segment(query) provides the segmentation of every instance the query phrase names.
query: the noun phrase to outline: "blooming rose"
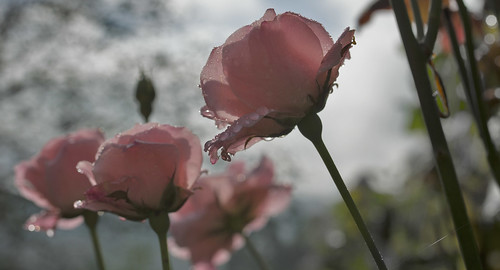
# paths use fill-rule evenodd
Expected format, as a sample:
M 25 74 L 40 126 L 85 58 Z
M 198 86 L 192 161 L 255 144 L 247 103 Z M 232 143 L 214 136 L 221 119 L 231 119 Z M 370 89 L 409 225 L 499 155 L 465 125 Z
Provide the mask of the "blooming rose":
M 104 140 L 103 134 L 98 130 L 81 130 L 62 137 L 54 138 L 45 145 L 38 154 L 31 159 L 20 163 L 15 168 L 15 183 L 21 194 L 45 210 L 39 214 L 32 216 L 26 223 L 26 228 L 32 231 L 50 231 L 56 228 L 71 229 L 82 222 L 82 209 L 74 209 L 73 205 L 74 201 L 83 198 L 83 193 L 91 186 L 86 177 L 78 173 L 76 167 L 77 163 L 82 160 L 94 161 L 98 147 Z
M 180 210 L 172 214 L 170 231 L 172 236 L 169 240 L 173 254 L 185 258 L 190 257 L 196 269 L 213 269 L 217 265 L 227 261 L 230 252 L 242 246 L 243 242 L 241 235 L 262 228 L 266 223 L 269 217 L 282 211 L 289 203 L 291 195 L 291 187 L 274 183 L 274 172 L 273 165 L 269 159 L 263 158 L 258 167 L 251 172 L 245 173 L 244 163 L 233 163 L 224 174 L 203 177 L 198 181 L 195 193 Z
M 230 125 L 226 130 L 205 144 L 205 151 L 209 152 L 212 164 L 218 160 L 218 150 L 222 148 L 221 155 L 224 160 L 230 160 L 229 154 L 233 154 L 267 137 L 278 137 L 289 133 L 306 114 L 320 111 L 324 108 L 327 97 L 338 75 L 338 71 L 345 58 L 350 58 L 349 51 L 353 42 L 354 30 L 346 29 L 335 43 L 320 23 L 290 12 L 276 16 L 274 9 L 268 9 L 260 20 L 239 29 L 228 38 L 224 44 L 213 49 L 201 73 L 200 84 L 206 104 L 201 110 L 202 115 L 215 121 L 219 127 Z
M 93 164 L 89 162 L 82 162 L 77 165 L 82 173 L 86 174 L 93 185 L 85 194 L 85 199 L 75 203 L 75 207 L 98 211 L 109 211 L 131 220 L 142 220 L 147 218 L 151 215 L 163 211 L 168 212 L 177 211 L 191 194 L 191 187 L 199 177 L 202 160 L 202 153 L 199 139 L 186 128 L 148 123 L 149 124 L 138 125 L 127 131 L 117 135 L 103 143 Z

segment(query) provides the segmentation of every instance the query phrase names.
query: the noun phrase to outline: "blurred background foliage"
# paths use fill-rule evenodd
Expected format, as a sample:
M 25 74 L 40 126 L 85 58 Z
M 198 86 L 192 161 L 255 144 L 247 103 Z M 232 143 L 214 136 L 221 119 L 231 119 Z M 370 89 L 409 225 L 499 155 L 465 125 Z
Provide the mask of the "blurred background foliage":
M 127 129 L 135 123 L 143 121 L 140 110 L 154 121 L 179 125 L 187 123 L 201 136 L 214 133 L 193 119 L 190 110 L 201 107 L 202 101 L 195 84 L 202 62 L 181 60 L 179 54 L 195 59 L 206 59 L 197 48 L 205 45 L 189 39 L 191 46 L 183 47 L 171 42 L 183 29 L 182 15 L 171 13 L 167 2 L 156 0 L 133 1 L 129 0 L 97 1 L 32 0 L 28 1 L 7 0 L 0 3 L 0 148 L 0 269 L 92 269 L 94 265 L 93 251 L 84 226 L 71 231 L 58 231 L 51 240 L 43 234 L 24 231 L 21 226 L 31 214 L 37 212 L 37 207 L 19 196 L 13 185 L 13 165 L 33 155 L 49 138 L 83 127 L 101 127 L 108 135 Z M 463 269 L 454 233 L 433 164 L 431 153 L 415 151 L 399 164 L 407 172 L 396 190 L 379 185 L 378 172 L 367 171 L 350 191 L 385 257 L 389 269 Z M 309 198 L 295 198 L 289 210 L 270 221 L 266 228 L 252 235 L 256 245 L 274 269 L 374 269 L 374 264 L 343 202 L 325 205 Z M 499 196 L 495 193 L 484 150 L 467 106 L 453 56 L 438 43 L 434 63 L 445 84 L 451 116 L 443 123 L 478 241 L 485 270 L 500 270 L 500 231 Z M 159 257 L 154 234 L 142 223 L 122 222 L 112 215 L 103 215 L 98 228 L 108 269 L 159 269 Z M 476 52 L 486 88 L 484 98 L 488 105 L 490 130 L 496 143 L 500 145 L 500 116 L 498 112 L 500 97 L 500 49 L 498 20 L 491 21 L 496 9 L 487 0 L 481 13 L 472 15 L 475 21 Z M 409 135 L 426 131 L 419 108 L 405 103 L 407 107 L 407 131 Z M 255 269 L 256 265 L 247 251 L 242 248 L 221 269 Z M 147 81 L 156 91 L 156 96 L 150 92 L 136 101 L 136 88 Z M 189 263 L 174 259 L 174 269 L 189 269 Z M 150 38 L 161 34 L 166 37 L 162 43 Z

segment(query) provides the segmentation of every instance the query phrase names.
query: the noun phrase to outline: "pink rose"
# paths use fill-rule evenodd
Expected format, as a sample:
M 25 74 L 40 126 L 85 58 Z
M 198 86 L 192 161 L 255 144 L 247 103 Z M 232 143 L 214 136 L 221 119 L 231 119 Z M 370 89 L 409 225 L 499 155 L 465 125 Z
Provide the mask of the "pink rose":
M 219 127 L 230 125 L 224 132 L 205 144 L 205 151 L 209 152 L 212 164 L 217 161 L 220 148 L 223 160 L 230 160 L 229 154 L 234 154 L 267 137 L 278 137 L 288 134 L 306 114 L 320 112 L 324 107 L 328 96 L 335 81 L 339 75 L 338 71 L 345 59 L 350 57 L 349 50 L 353 44 L 354 30 L 346 29 L 335 43 L 320 23 L 290 12 L 276 15 L 274 9 L 268 9 L 260 20 L 239 29 L 228 38 L 224 44 L 213 49 L 201 73 L 200 84 L 206 104 L 201 110 L 202 115 L 215 121 Z
M 77 165 L 80 171 L 88 176 L 93 185 L 85 194 L 85 199 L 75 203 L 75 207 L 88 209 L 94 211 L 106 211 L 111 212 L 131 220 L 142 220 L 147 218 L 151 215 L 162 211 L 169 212 L 175 211 L 182 206 L 191 193 L 191 188 L 200 175 L 202 160 L 201 144 L 198 137 L 185 128 L 149 123 L 148 124 L 138 125 L 127 131 L 117 135 L 103 143 L 93 164 L 89 162 L 82 162 Z
M 81 199 L 85 191 L 91 186 L 87 178 L 77 172 L 76 166 L 78 162 L 83 160 L 94 161 L 98 147 L 104 140 L 103 134 L 98 130 L 82 130 L 65 136 L 53 139 L 46 144 L 36 156 L 29 160 L 19 163 L 15 168 L 15 182 L 21 194 L 45 210 L 39 214 L 32 216 L 26 223 L 26 228 L 32 231 L 50 231 L 56 228 L 70 229 L 80 224 L 83 220 L 81 216 L 83 210 L 73 208 L 74 201 Z
M 171 250 L 175 255 L 186 258 L 190 257 L 196 269 L 213 269 L 215 265 L 223 263 L 228 259 L 231 251 L 241 247 L 243 243 L 242 233 L 247 234 L 264 226 L 270 216 L 277 214 L 286 208 L 290 201 L 291 195 L 291 186 L 274 184 L 274 170 L 273 165 L 269 159 L 263 158 L 258 167 L 251 172 L 245 172 L 244 163 L 233 163 L 224 174 L 203 177 L 198 181 L 195 193 L 180 210 L 172 214 L 170 231 L 173 238 L 169 239 Z

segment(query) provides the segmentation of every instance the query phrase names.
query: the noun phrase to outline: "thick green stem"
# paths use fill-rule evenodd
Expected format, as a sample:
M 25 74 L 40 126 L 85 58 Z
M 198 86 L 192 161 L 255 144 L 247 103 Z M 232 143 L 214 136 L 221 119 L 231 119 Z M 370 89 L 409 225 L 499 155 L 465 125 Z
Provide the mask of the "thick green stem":
M 431 8 L 430 9 L 429 14 L 428 29 L 423 43 L 424 53 L 429 56 L 431 55 L 439 30 L 441 21 L 440 18 L 442 7 L 442 0 L 432 0 Z
M 169 270 L 171 269 L 170 265 L 168 249 L 167 238 L 167 233 L 170 225 L 170 221 L 167 212 L 159 212 L 161 213 L 151 215 L 149 219 L 150 225 L 154 232 L 157 234 L 160 246 L 160 250 L 162 262 L 162 270 Z
M 91 237 L 95 254 L 96 260 L 97 265 L 99 270 L 105 270 L 105 268 L 98 238 L 97 236 L 96 227 L 98 219 L 99 218 L 97 213 L 95 212 L 89 211 L 85 211 L 83 215 L 85 224 L 89 230 Z
M 413 16 L 414 20 L 416 25 L 417 35 L 418 40 L 422 40 L 424 37 L 424 24 L 423 24 L 421 11 L 418 4 L 418 0 L 411 0 L 411 4 Z
M 242 233 L 241 235 L 244 237 L 248 249 L 256 261 L 259 266 L 260 269 L 263 270 L 270 270 L 270 269 L 260 254 L 257 250 L 248 236 Z
M 321 137 L 322 129 L 322 124 L 318 115 L 314 113 L 306 116 L 298 125 L 300 132 L 308 139 L 312 142 L 320 155 L 344 201 L 365 241 L 379 269 L 387 269 L 382 257 L 374 242 L 372 237 L 368 229 L 361 216 L 361 215 L 350 194 L 325 145 Z
M 468 85 L 465 86 L 465 90 L 469 92 L 467 96 L 470 98 L 470 104 L 472 109 L 475 114 L 479 132 L 485 146 L 487 153 L 487 158 L 493 175 L 498 185 L 500 185 L 500 158 L 497 150 L 493 142 L 487 125 L 488 119 L 488 115 L 484 104 L 483 97 L 484 91 L 475 57 L 471 25 L 468 11 L 462 0 L 456 0 L 459 7 L 459 11 L 464 29 L 466 40 L 466 49 L 467 61 L 469 68 L 467 73 L 466 73 Z
M 476 242 L 469 219 L 451 156 L 444 133 L 442 129 L 438 108 L 432 94 L 432 89 L 427 72 L 427 59 L 419 44 L 411 32 L 411 27 L 404 2 L 400 0 L 391 0 L 391 4 L 393 8 L 403 42 L 421 106 L 424 119 L 434 151 L 434 155 L 436 166 L 450 211 L 464 262 L 467 269 L 472 270 L 478 270 L 482 269 L 481 263 Z

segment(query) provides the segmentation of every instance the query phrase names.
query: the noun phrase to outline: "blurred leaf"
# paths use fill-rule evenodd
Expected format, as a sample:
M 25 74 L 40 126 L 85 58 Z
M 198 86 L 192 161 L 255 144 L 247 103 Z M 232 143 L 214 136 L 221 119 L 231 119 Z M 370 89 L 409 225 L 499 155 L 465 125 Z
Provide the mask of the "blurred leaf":
M 415 107 L 410 113 L 410 119 L 408 127 L 408 130 L 413 131 L 425 131 L 426 128 L 423 119 L 421 111 L 419 107 Z

